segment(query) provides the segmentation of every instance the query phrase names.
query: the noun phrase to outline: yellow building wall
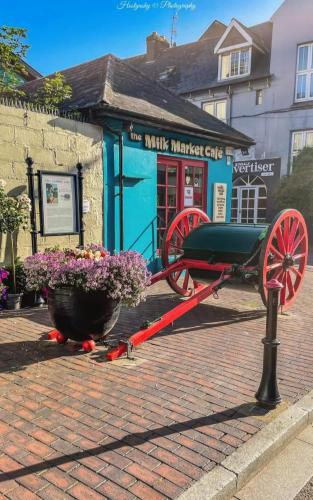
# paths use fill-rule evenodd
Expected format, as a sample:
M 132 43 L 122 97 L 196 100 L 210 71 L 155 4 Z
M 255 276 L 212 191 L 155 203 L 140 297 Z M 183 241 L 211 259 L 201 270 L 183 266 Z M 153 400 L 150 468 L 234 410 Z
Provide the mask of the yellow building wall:
M 21 108 L 5 105 L 0 105 L 0 178 L 6 181 L 6 191 L 14 196 L 27 191 L 27 182 L 25 157 L 30 156 L 34 160 L 33 171 L 42 170 L 76 173 L 76 163 L 81 162 L 84 168 L 84 198 L 90 201 L 90 211 L 84 215 L 85 243 L 98 243 L 103 241 L 103 132 L 101 127 L 94 125 L 49 114 L 36 112 Z M 62 247 L 75 247 L 78 243 L 78 236 L 68 236 L 42 237 L 38 234 L 38 250 L 58 244 Z M 18 256 L 24 258 L 31 254 L 31 239 L 29 231 L 20 230 L 16 242 Z M 10 252 L 6 236 L 0 234 L 0 264 L 9 261 Z M 39 230 L 38 201 L 36 205 L 37 215 L 37 225 Z M 35 177 L 36 195 L 37 195 L 37 181 Z

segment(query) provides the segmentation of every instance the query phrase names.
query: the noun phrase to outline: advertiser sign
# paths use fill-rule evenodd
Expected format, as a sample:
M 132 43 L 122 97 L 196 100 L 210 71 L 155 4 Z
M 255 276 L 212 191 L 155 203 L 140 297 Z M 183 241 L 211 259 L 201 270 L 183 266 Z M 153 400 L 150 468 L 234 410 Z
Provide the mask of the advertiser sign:
M 275 181 L 279 180 L 280 176 L 281 162 L 281 158 L 274 158 L 272 159 L 248 160 L 241 161 L 237 161 L 233 163 L 233 178 L 235 179 L 244 175 L 258 175 L 263 178 L 268 177 L 275 179 Z M 267 182 L 264 178 L 264 182 Z M 271 180 L 268 182 L 272 182 Z

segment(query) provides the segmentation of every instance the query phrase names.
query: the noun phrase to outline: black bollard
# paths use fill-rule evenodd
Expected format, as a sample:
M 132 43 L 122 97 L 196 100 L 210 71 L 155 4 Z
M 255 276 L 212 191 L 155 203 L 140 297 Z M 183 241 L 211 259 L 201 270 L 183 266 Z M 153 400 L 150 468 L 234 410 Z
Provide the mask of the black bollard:
M 277 379 L 277 349 L 280 343 L 277 339 L 277 321 L 279 302 L 279 297 L 280 291 L 283 286 L 281 283 L 274 279 L 267 283 L 268 295 L 267 315 L 266 326 L 266 337 L 261 340 L 264 345 L 263 368 L 262 379 L 258 390 L 255 396 L 256 398 L 262 405 L 275 407 L 282 401 L 278 388 Z

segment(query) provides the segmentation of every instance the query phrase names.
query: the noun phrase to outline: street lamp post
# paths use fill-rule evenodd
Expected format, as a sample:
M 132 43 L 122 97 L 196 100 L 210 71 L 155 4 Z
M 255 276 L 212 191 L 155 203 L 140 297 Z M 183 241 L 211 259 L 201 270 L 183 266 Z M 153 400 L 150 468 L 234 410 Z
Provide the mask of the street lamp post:
M 267 283 L 268 295 L 267 315 L 266 326 L 266 336 L 261 340 L 264 345 L 263 366 L 262 377 L 259 388 L 255 396 L 260 403 L 266 406 L 276 406 L 280 403 L 282 399 L 279 392 L 277 380 L 277 349 L 280 344 L 279 340 L 277 338 L 277 321 L 279 302 L 279 295 L 283 285 L 278 281 L 273 279 Z

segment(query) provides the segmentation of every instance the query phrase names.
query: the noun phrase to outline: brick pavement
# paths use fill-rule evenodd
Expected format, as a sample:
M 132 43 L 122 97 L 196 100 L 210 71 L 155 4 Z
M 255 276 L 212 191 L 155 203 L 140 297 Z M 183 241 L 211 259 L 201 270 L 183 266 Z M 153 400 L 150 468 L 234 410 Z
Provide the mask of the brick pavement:
M 21 499 L 111 498 L 121 500 L 139 498 L 147 500 L 174 498 L 241 445 L 266 424 L 262 416 L 265 411 L 251 404 L 260 380 L 265 319 L 264 310 L 257 295 L 223 289 L 218 300 L 210 299 L 136 350 L 134 363 L 120 361 L 112 363 L 105 362 L 103 346 L 91 354 L 83 354 L 72 342 L 63 347 L 43 340 L 50 327 L 47 310 L 34 310 L 16 314 L 0 315 L 0 498 Z M 284 399 L 292 403 L 313 388 L 313 315 L 312 306 L 313 268 L 308 271 L 302 292 L 291 313 L 279 319 L 279 387 Z M 133 332 L 144 320 L 157 317 L 180 300 L 162 283 L 153 287 L 147 302 L 133 311 L 124 311 L 113 334 Z

